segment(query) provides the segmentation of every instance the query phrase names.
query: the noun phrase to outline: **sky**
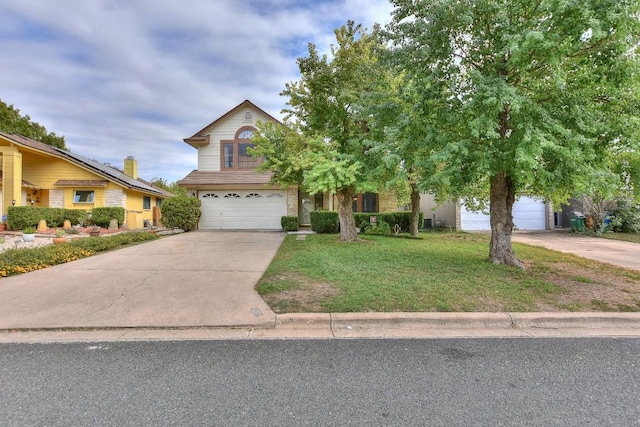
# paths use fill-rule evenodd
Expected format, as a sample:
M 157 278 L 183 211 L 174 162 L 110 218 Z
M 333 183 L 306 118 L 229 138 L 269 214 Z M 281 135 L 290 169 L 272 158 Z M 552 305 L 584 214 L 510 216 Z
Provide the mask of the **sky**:
M 69 151 L 122 168 L 125 157 L 132 156 L 137 160 L 139 177 L 146 179 L 161 178 L 170 183 L 179 180 L 197 167 L 197 151 L 182 141 L 247 99 L 279 120 L 288 100 L 280 95 L 286 83 L 300 79 L 296 59 L 308 55 L 308 43 L 314 43 L 322 54 L 334 40 L 334 30 L 352 20 L 370 29 L 374 23 L 387 24 L 393 8 L 388 0 L 26 0 L 0 0 L 0 99 L 58 135 L 63 135 Z

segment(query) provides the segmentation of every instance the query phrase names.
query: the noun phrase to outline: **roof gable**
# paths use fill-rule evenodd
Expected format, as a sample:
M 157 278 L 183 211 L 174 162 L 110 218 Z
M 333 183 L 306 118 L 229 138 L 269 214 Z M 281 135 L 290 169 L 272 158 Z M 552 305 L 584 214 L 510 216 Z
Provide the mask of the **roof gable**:
M 255 110 L 261 114 L 264 115 L 274 122 L 281 123 L 280 121 L 269 114 L 248 100 L 245 100 L 239 104 L 235 107 L 212 122 L 210 123 L 192 136 L 188 138 L 185 138 L 185 143 L 188 140 L 197 140 L 206 137 L 205 131 L 218 124 L 241 110 L 249 108 Z

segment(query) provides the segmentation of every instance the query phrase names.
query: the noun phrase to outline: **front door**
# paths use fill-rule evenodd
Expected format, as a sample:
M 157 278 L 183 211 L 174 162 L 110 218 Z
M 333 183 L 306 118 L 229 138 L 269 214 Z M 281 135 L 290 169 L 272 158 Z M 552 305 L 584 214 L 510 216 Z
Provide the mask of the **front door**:
M 298 201 L 299 199 L 299 221 L 301 225 L 311 225 L 310 213 L 317 210 L 322 209 L 323 198 L 322 194 L 311 195 L 306 192 L 300 191 Z

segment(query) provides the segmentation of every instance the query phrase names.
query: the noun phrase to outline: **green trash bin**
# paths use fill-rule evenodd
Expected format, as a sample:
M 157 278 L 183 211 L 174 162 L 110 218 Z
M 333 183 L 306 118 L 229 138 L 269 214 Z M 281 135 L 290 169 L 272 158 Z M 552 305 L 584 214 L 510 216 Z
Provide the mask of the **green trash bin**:
M 571 228 L 572 232 L 584 232 L 585 230 L 585 217 L 583 213 L 578 211 L 573 211 L 572 214 L 570 218 Z

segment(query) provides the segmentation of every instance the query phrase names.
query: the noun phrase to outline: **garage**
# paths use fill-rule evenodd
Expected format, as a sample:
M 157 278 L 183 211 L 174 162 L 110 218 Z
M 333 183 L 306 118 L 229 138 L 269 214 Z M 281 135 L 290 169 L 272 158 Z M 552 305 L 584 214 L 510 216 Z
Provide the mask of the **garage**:
M 202 213 L 198 228 L 203 230 L 234 229 L 270 229 L 277 230 L 281 229 L 281 217 L 287 214 L 286 192 L 275 190 L 225 190 L 223 191 L 199 191 L 198 195 L 202 203 L 201 208 Z
M 519 230 L 544 230 L 547 228 L 546 221 L 546 207 L 543 201 L 531 197 L 523 196 L 515 201 L 513 208 L 513 215 L 515 227 Z M 490 218 L 488 212 L 469 211 L 464 204 L 461 204 L 460 213 L 461 229 L 467 231 L 488 231 L 491 229 L 490 224 Z

